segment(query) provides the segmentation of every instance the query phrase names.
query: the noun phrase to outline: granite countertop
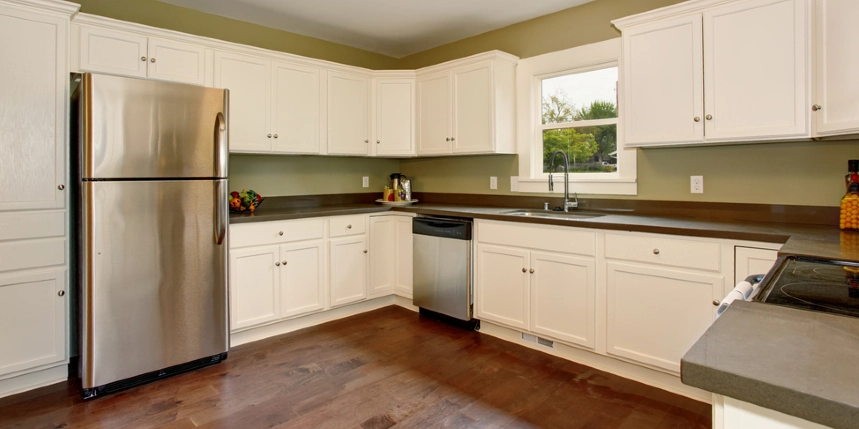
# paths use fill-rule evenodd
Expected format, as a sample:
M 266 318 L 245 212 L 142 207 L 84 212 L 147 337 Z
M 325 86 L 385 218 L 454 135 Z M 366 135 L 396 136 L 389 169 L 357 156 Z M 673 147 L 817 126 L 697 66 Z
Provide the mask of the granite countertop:
M 686 384 L 835 428 L 859 428 L 859 371 L 854 370 L 859 358 L 859 318 L 854 318 L 751 302 L 734 302 L 689 351 L 682 360 L 682 380 Z

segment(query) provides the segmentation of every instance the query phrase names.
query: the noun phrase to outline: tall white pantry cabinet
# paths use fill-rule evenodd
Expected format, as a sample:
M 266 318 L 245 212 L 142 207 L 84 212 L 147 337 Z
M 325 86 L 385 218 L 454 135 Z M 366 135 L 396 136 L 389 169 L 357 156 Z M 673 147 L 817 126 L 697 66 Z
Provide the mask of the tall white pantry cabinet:
M 69 102 L 68 45 L 70 18 L 78 9 L 78 4 L 50 0 L 32 1 L 0 0 L 0 56 L 8 67 L 0 67 L 0 79 L 4 84 L 0 105 L 0 149 L 3 166 L 0 170 L 0 328 L 0 397 L 66 380 L 69 349 L 68 302 L 69 271 L 68 266 L 69 245 L 68 206 L 70 186 L 68 175 L 67 108 Z

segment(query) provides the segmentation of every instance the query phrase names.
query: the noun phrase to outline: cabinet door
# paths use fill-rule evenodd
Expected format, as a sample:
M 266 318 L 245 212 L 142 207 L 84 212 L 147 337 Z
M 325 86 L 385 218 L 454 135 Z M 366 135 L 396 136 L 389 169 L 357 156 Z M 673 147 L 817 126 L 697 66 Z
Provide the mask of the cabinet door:
M 486 320 L 525 330 L 529 329 L 529 274 L 527 273 L 529 265 L 529 253 L 522 250 L 479 244 L 477 254 L 477 285 L 476 314 L 479 319 Z
M 324 241 L 314 241 L 310 242 L 280 246 L 280 318 L 286 318 L 324 309 L 324 297 L 323 293 L 324 279 L 323 269 L 324 263 Z
M 493 104 L 494 100 L 493 91 L 493 73 L 491 61 L 487 61 L 476 64 L 455 69 L 453 73 L 454 89 L 453 93 L 454 101 L 452 153 L 485 153 L 494 151 L 494 137 Z
M 808 120 L 810 114 L 807 75 L 808 59 L 806 13 L 806 0 L 747 0 L 708 10 L 704 13 L 705 115 L 706 136 L 707 140 L 766 138 L 809 135 Z
M 336 72 L 328 72 L 328 150 L 330 154 L 347 155 L 369 155 L 369 79 L 362 76 Z
M 859 28 L 856 24 L 859 20 L 859 3 L 852 0 L 816 0 L 815 4 L 816 92 L 815 101 L 822 109 L 813 113 L 816 123 L 816 133 L 824 135 L 828 135 L 859 132 L 859 82 L 854 71 L 859 70 L 859 58 L 856 54 L 859 49 Z
M 766 274 L 773 266 L 778 256 L 778 252 L 775 250 L 741 247 L 735 247 L 735 273 L 734 284 L 738 283 L 751 275 L 762 274 Z M 733 285 L 726 285 L 727 288 L 732 289 Z M 731 290 L 726 290 L 724 294 L 725 296 Z
M 230 251 L 230 291 L 231 303 L 230 307 L 231 323 L 231 331 L 249 327 L 277 319 L 280 313 L 279 306 L 279 274 L 278 269 L 280 263 L 278 246 L 263 246 Z
M 368 264 L 367 253 L 367 244 L 365 235 L 350 237 L 330 240 L 330 282 L 331 306 L 334 307 L 362 300 L 367 297 L 367 268 Z
M 375 216 L 370 218 L 370 281 L 369 296 L 380 296 L 388 294 L 393 290 L 397 271 L 395 250 L 397 225 L 395 216 Z
M 65 128 L 68 99 L 66 94 L 69 80 L 66 57 L 66 37 L 68 21 L 9 9 L 0 9 L 0 50 L 3 54 L 4 67 L 0 67 L 0 78 L 4 88 L 0 97 L 0 150 L 2 161 L 0 172 L 0 210 L 11 210 L 61 208 L 65 206 L 65 193 L 58 186 L 66 184 Z
M 558 340 L 591 348 L 595 348 L 595 263 L 593 259 L 580 258 L 548 253 L 532 252 L 530 260 L 531 271 L 530 286 L 531 309 L 530 330 Z
M 205 48 L 201 46 L 154 38 L 149 39 L 148 52 L 149 59 L 148 78 L 188 84 L 205 85 Z
M 701 142 L 704 138 L 704 121 L 703 106 L 704 102 L 702 40 L 702 19 L 699 14 L 634 27 L 623 31 L 623 52 L 621 72 L 624 85 L 621 117 L 624 122 L 623 132 L 625 144 L 629 146 L 646 146 L 650 144 L 663 144 Z
M 320 70 L 316 68 L 296 65 L 287 63 L 274 63 L 273 70 L 273 79 L 272 128 L 273 136 L 272 151 L 280 153 L 307 153 L 316 154 L 320 152 L 321 103 Z
M 396 216 L 396 223 L 395 245 L 396 275 L 394 289 L 399 293 L 411 298 L 413 291 L 413 247 L 412 224 L 412 218 L 404 216 Z
M 451 154 L 451 144 L 450 139 L 453 135 L 451 131 L 451 76 L 448 71 L 419 77 L 417 81 L 418 117 L 418 142 L 417 151 L 418 155 Z
M 62 362 L 66 359 L 66 349 L 67 327 L 65 284 L 66 270 L 53 270 L 30 274 L 21 274 L 0 276 L 0 326 L 4 327 L 0 332 L 0 344 L 4 344 L 0 351 L 0 379 L 4 375 L 41 366 Z
M 221 52 L 215 52 L 214 86 L 218 88 L 226 88 L 230 90 L 229 135 L 230 152 L 270 152 L 272 141 L 270 129 L 271 63 L 267 60 L 250 56 Z
M 80 70 L 85 71 L 99 72 L 120 75 L 145 78 L 147 74 L 148 58 L 148 42 L 146 36 L 118 31 L 91 27 L 80 26 Z
M 377 79 L 375 83 L 376 89 L 375 102 L 375 155 L 415 155 L 415 79 Z
M 609 354 L 679 373 L 681 358 L 711 324 L 715 316 L 714 300 L 721 299 L 725 280 L 720 276 L 706 275 L 653 267 L 607 262 L 607 350 Z

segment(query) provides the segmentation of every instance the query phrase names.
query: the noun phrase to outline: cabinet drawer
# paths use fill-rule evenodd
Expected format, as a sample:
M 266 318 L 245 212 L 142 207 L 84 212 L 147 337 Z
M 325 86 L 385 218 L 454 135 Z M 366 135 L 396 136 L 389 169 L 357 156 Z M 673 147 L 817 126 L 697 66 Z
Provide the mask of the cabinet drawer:
M 50 239 L 16 241 L 0 243 L 0 271 L 6 271 L 51 266 L 61 265 L 65 264 L 66 244 L 66 240 L 62 238 Z
M 352 235 L 363 234 L 366 232 L 366 215 L 356 215 L 354 216 L 341 216 L 330 218 L 329 223 L 330 228 L 329 237 L 336 237 Z
M 607 258 L 619 259 L 693 269 L 713 271 L 721 271 L 721 247 L 718 243 L 695 240 L 677 239 L 660 236 L 647 236 L 612 234 L 605 234 L 605 254 Z
M 275 244 L 323 238 L 324 232 L 324 220 L 319 218 L 305 219 L 238 224 L 230 226 L 230 247 L 235 248 L 268 244 Z
M 65 231 L 64 212 L 52 212 L 50 213 L 38 213 L 24 214 L 18 213 L 0 214 L 0 241 L 35 238 L 54 237 L 60 237 L 64 235 Z
M 531 225 L 522 223 L 508 222 L 478 221 L 477 233 L 479 242 L 533 249 L 591 256 L 595 256 L 595 233 L 562 226 Z

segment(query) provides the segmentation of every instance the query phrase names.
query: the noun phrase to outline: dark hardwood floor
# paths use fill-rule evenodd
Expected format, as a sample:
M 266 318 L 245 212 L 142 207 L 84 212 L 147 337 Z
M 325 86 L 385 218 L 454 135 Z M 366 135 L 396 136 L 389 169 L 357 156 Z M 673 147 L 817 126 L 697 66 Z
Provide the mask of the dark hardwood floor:
M 234 348 L 223 363 L 83 403 L 74 381 L 0 399 L 0 428 L 361 428 L 365 429 L 404 428 L 710 428 L 710 409 L 708 405 L 481 334 L 462 330 L 430 320 L 394 306 Z

